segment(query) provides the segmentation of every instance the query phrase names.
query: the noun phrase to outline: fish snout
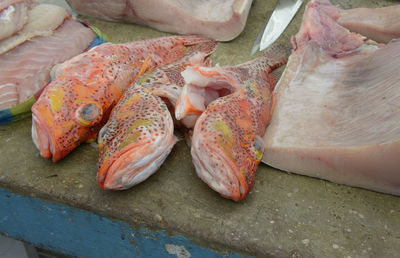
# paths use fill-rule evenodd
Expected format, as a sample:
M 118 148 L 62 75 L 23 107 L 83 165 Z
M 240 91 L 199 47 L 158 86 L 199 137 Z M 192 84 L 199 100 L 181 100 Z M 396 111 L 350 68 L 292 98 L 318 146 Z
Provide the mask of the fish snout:
M 50 128 L 39 118 L 33 113 L 32 116 L 32 127 L 31 129 L 32 139 L 36 147 L 39 151 L 41 156 L 44 158 L 49 159 L 51 158 L 53 162 L 56 162 L 63 158 L 63 155 L 60 150 L 57 146 L 55 139 L 51 137 L 49 132 Z
M 210 187 L 217 192 L 223 197 L 237 202 L 245 198 L 250 189 L 235 162 L 222 150 L 205 142 L 200 142 L 192 142 L 191 152 L 197 175 Z
M 173 134 L 168 137 L 159 137 L 153 141 L 153 139 L 146 139 L 129 144 L 116 152 L 99 164 L 99 169 L 97 175 L 98 184 L 102 189 L 109 190 L 124 190 L 142 182 L 157 171 L 164 161 L 177 141 L 177 139 Z

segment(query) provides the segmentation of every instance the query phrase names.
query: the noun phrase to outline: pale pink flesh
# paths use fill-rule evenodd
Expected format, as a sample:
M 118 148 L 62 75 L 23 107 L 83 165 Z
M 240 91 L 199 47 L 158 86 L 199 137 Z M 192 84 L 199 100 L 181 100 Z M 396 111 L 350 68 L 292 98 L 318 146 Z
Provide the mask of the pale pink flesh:
M 263 162 L 282 170 L 325 179 L 338 183 L 361 187 L 387 193 L 400 195 L 400 131 L 400 74 L 397 69 L 400 65 L 400 41 L 395 41 L 381 48 L 371 45 L 363 45 L 359 48 L 351 49 L 353 42 L 336 51 L 339 55 L 321 48 L 319 42 L 313 40 L 313 34 L 309 37 L 302 37 L 303 27 L 295 39 L 309 39 L 298 44 L 299 48 L 294 51 L 282 76 L 276 87 L 276 104 L 273 116 L 264 138 L 265 146 Z M 313 18 L 306 15 L 305 20 Z
M 400 5 L 391 6 L 380 8 L 357 8 L 345 10 L 341 10 L 339 18 L 338 23 L 343 26 L 354 32 L 360 33 L 368 38 L 376 41 L 382 43 L 387 43 L 391 40 L 396 38 L 400 38 Z
M 188 128 L 192 128 L 194 125 L 193 119 L 197 119 L 200 114 L 204 111 L 209 103 L 218 98 L 232 93 L 235 89 L 223 78 L 216 78 L 204 76 L 189 67 L 181 73 L 185 80 L 185 84 L 177 101 L 175 109 L 175 119 L 182 120 L 185 125 L 186 123 Z M 208 69 L 202 66 L 201 70 L 208 71 Z M 215 68 L 210 68 L 210 72 L 216 69 Z
M 176 1 L 154 0 L 116 0 L 112 1 L 100 0 L 102 1 L 94 0 L 83 1 L 73 0 L 67 0 L 73 9 L 81 14 L 107 20 L 118 21 L 124 21 L 146 25 L 158 30 L 182 34 L 193 34 L 200 35 L 218 40 L 225 41 L 230 40 L 238 36 L 244 28 L 251 5 L 252 0 L 226 0 L 222 1 L 208 0 L 194 0 Z
M 88 28 L 73 20 L 67 20 L 53 35 L 46 37 L 36 37 L 27 42 L 0 56 L 0 93 L 0 110 L 14 106 L 32 96 L 47 84 L 49 80 L 50 69 L 56 64 L 64 61 L 84 51 L 90 44 L 94 38 L 94 33 Z M 1 91 L 9 86 L 10 92 L 16 92 L 17 96 L 13 95 L 13 101 L 9 101 L 10 99 L 8 93 Z
M 6 7 L 2 10 L 0 9 L 0 46 L 1 44 L 1 40 L 6 39 L 20 30 L 21 30 L 27 21 L 27 16 L 28 8 L 30 4 L 30 1 L 15 3 Z
M 63 24 L 64 20 L 70 17 L 71 15 L 68 11 L 61 7 L 55 5 L 45 4 L 40 4 L 33 7 L 25 14 L 27 16 L 21 18 L 27 18 L 27 22 L 20 31 L 14 35 L 0 41 L 0 55 L 5 53 L 18 46 L 36 37 L 43 37 L 52 35 L 57 28 Z

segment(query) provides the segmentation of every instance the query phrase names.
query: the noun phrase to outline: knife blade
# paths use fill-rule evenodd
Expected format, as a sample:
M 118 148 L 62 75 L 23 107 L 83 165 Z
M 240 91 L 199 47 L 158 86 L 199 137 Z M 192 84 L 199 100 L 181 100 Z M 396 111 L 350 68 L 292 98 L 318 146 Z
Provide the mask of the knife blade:
M 253 55 L 259 50 L 261 51 L 269 47 L 272 43 L 276 41 L 286 28 L 289 24 L 301 6 L 303 1 L 301 0 L 278 0 L 277 4 L 275 8 L 268 21 L 264 25 L 262 29 L 258 35 L 256 40 L 251 51 L 251 55 Z

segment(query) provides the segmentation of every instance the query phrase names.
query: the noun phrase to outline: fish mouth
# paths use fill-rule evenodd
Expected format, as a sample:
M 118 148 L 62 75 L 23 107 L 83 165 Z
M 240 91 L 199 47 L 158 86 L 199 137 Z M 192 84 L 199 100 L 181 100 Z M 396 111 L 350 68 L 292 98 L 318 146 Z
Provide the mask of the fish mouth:
M 45 123 L 33 113 L 32 116 L 32 126 L 31 131 L 32 139 L 36 147 L 40 152 L 40 155 L 44 158 L 48 159 L 52 158 L 52 162 L 56 162 L 61 159 L 61 156 L 59 152 L 56 144 L 54 140 L 50 136 L 50 135 L 46 126 L 44 126 Z
M 148 141 L 131 143 L 109 157 L 105 161 L 100 167 L 97 174 L 98 185 L 105 190 L 124 190 L 142 182 L 156 172 L 163 163 L 177 141 L 176 137 L 173 134 L 172 137 L 165 139 L 160 138 L 153 142 Z
M 237 202 L 242 200 L 248 194 L 248 187 L 244 178 L 237 167 L 232 160 L 227 157 L 222 150 L 210 146 L 206 144 L 200 144 L 197 142 L 192 142 L 191 154 L 197 175 L 211 188 L 223 197 Z

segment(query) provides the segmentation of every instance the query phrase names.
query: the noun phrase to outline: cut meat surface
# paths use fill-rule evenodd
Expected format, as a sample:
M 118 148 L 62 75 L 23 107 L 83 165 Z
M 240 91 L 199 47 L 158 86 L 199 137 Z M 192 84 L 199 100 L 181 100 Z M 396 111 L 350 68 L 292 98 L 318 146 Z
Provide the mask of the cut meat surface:
M 40 36 L 49 36 L 63 23 L 66 18 L 70 17 L 70 14 L 64 8 L 53 5 L 43 4 L 34 7 L 27 13 L 28 21 L 24 28 L 15 35 L 4 40 L 0 41 L 0 55 L 21 44 L 35 37 Z
M 68 19 L 64 23 L 60 28 L 55 31 L 53 35 L 46 37 L 36 37 L 0 56 L 0 110 L 16 105 L 30 97 L 46 85 L 49 81 L 50 69 L 55 65 L 83 52 L 90 44 L 96 35 L 88 28 L 76 21 Z
M 238 36 L 244 28 L 252 0 L 226 0 L 222 1 L 210 0 L 187 0 L 183 1 L 163 0 L 132 0 L 126 1 L 120 0 L 104 1 L 87 0 L 89 1 L 67 0 L 73 9 L 81 14 L 111 21 L 125 21 L 145 25 L 154 28 L 158 30 L 182 34 L 195 34 L 211 38 L 222 41 L 228 41 Z
M 324 8 L 318 1 L 311 1 L 307 8 L 301 30 L 292 41 L 297 47 L 290 57 L 286 68 L 275 89 L 276 103 L 273 117 L 264 137 L 264 151 L 263 162 L 282 170 L 325 179 L 338 183 L 361 187 L 387 193 L 400 195 L 400 116 L 400 74 L 397 70 L 400 66 L 400 40 L 395 40 L 385 46 L 377 46 L 364 44 L 360 45 L 356 35 L 344 30 L 336 30 L 337 24 L 331 23 L 313 23 L 310 19 L 316 19 L 312 14 L 326 15 Z M 323 47 L 327 41 L 320 31 L 330 31 L 335 32 L 327 37 L 328 41 L 341 43 L 327 50 Z M 310 24 L 326 28 L 315 27 L 311 31 L 306 27 Z
M 23 28 L 23 27 L 27 21 L 27 15 L 28 9 L 32 1 L 3 1 L 0 4 L 0 41 L 12 35 Z
M 400 5 L 391 6 L 380 8 L 358 8 L 346 10 L 340 10 L 340 15 L 338 21 L 338 23 L 352 31 L 359 33 L 375 41 L 383 43 L 387 43 L 391 40 L 396 38 L 400 38 Z

